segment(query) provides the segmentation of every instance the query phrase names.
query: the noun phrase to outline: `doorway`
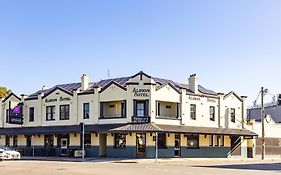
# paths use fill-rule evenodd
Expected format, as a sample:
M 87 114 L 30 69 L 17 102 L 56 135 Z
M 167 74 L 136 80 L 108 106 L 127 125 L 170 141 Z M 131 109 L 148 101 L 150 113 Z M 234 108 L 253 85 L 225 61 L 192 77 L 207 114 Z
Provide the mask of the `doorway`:
M 239 136 L 231 136 L 231 154 L 233 155 L 237 155 L 235 156 L 240 155 L 241 155 L 241 137 Z
M 106 134 L 100 133 L 99 136 L 99 156 L 102 157 L 106 157 L 107 155 L 107 138 Z
M 176 157 L 180 157 L 181 155 L 181 148 L 180 144 L 181 146 L 180 139 L 180 134 L 176 133 L 175 136 L 175 140 L 174 155 Z
M 145 158 L 146 156 L 146 133 L 137 133 L 136 136 L 136 154 L 137 158 Z
M 66 138 L 61 138 L 61 143 L 60 141 L 61 149 L 61 156 L 67 156 L 68 141 L 68 139 Z

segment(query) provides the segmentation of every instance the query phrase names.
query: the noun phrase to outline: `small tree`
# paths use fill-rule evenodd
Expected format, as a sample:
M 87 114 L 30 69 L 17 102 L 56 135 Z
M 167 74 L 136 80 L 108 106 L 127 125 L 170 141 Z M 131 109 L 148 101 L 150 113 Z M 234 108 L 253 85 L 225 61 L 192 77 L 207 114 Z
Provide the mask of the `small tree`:
M 5 98 L 12 92 L 5 87 L 1 86 L 0 87 L 0 97 Z

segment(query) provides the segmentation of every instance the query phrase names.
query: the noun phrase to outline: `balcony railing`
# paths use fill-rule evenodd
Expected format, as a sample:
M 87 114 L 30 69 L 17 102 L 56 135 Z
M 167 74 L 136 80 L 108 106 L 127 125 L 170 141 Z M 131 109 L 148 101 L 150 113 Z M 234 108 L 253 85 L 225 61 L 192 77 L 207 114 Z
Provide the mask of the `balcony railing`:
M 99 119 L 115 119 L 122 118 L 126 118 L 126 116 L 125 115 L 117 114 L 112 114 L 114 115 L 110 115 L 100 116 Z
M 137 116 L 132 116 L 132 123 L 150 123 L 150 117 L 148 116 L 141 117 Z

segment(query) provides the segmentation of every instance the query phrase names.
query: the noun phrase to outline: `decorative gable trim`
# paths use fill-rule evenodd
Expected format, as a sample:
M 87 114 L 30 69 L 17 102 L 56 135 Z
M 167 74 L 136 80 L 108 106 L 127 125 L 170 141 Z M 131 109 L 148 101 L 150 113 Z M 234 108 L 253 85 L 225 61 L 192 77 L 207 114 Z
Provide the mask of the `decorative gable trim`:
M 239 98 L 239 101 L 243 102 L 243 99 L 234 92 L 232 91 L 230 92 L 224 96 L 224 99 L 228 98 L 230 95 L 234 95 L 238 100 Z
M 10 98 L 12 96 L 13 96 L 19 100 L 20 102 L 21 100 L 21 98 L 20 98 L 15 94 L 12 92 L 2 101 L 4 102 Z
M 99 93 L 101 93 L 108 88 L 113 84 L 122 89 L 125 91 L 127 90 L 127 89 L 115 81 L 112 81 L 109 83 L 100 90 Z
M 57 87 L 51 90 L 51 91 L 44 95 L 44 97 L 42 99 L 46 98 L 48 96 L 54 92 L 54 91 L 59 90 L 71 96 L 72 96 L 74 95 L 70 92 L 58 86 Z

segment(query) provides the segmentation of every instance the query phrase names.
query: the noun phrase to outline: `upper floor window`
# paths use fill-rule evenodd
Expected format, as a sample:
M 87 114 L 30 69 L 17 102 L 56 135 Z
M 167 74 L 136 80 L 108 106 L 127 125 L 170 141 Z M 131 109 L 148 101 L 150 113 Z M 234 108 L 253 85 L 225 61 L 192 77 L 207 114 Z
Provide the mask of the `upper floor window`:
M 83 106 L 83 119 L 89 119 L 90 110 L 90 106 L 89 103 L 84 103 Z
M 144 117 L 145 115 L 145 102 L 143 101 L 138 101 L 137 104 L 136 108 L 137 107 L 136 113 L 137 111 L 137 116 L 140 117 Z
M 196 120 L 196 105 L 195 104 L 191 104 L 190 107 L 190 115 L 191 119 Z
M 55 120 L 55 106 L 46 106 L 46 119 L 47 121 L 54 120 Z
M 215 121 L 215 107 L 214 106 L 210 106 L 209 112 L 210 116 L 210 120 L 213 121 Z
M 30 107 L 29 110 L 29 122 L 34 122 L 34 107 Z
M 230 112 L 231 118 L 231 122 L 234 122 L 235 124 L 235 109 L 233 108 L 232 107 Z
M 60 120 L 69 120 L 69 105 L 60 105 Z
M 9 123 L 9 109 L 6 109 L 6 123 Z

